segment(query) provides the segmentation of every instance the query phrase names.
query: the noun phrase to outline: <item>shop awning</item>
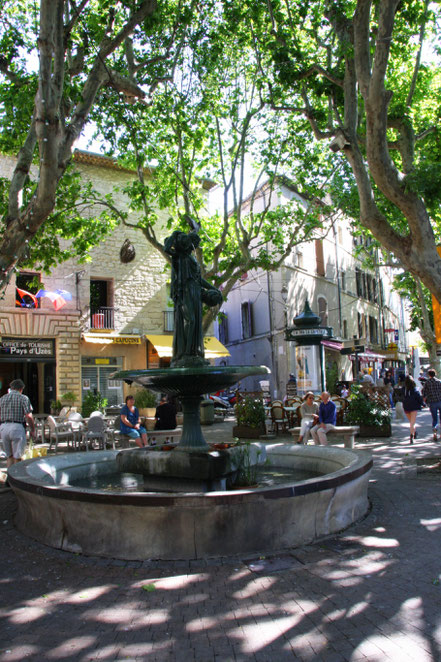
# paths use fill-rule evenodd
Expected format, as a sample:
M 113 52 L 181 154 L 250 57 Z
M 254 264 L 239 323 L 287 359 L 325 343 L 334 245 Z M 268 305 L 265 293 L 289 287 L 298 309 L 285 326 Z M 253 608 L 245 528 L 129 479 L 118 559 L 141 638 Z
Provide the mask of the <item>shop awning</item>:
M 142 336 L 133 334 L 116 334 L 108 333 L 104 334 L 92 333 L 86 333 L 82 336 L 85 342 L 99 344 L 109 344 L 130 345 L 141 344 Z
M 326 349 L 328 349 L 340 352 L 342 348 L 343 344 L 341 342 L 335 341 L 326 340 L 322 340 L 321 343 Z
M 167 357 L 172 357 L 173 337 L 172 335 L 151 335 L 149 334 L 145 337 L 153 344 L 160 358 Z M 204 340 L 205 358 L 210 359 L 218 358 L 226 356 L 231 356 L 229 352 L 215 336 L 205 336 Z

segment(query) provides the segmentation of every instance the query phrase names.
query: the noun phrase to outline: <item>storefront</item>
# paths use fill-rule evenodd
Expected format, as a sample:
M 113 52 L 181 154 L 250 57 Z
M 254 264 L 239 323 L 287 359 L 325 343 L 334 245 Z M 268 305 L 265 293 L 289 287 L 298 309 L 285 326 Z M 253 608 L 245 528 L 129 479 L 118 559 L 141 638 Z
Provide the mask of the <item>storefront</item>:
M 108 400 L 108 406 L 119 405 L 124 401 L 125 394 L 123 381 L 113 380 L 111 376 L 114 372 L 124 369 L 144 369 L 146 365 L 146 342 L 142 336 L 133 334 L 119 334 L 112 332 L 101 332 L 84 333 L 82 337 L 81 354 L 81 396 L 83 401 L 89 392 L 99 393 Z
M 55 340 L 44 338 L 2 337 L 0 343 L 0 370 L 1 380 L 0 395 L 7 393 L 10 382 L 14 379 L 22 379 L 25 384 L 24 392 L 30 399 L 35 413 L 41 413 L 50 411 L 50 401 L 55 398 L 56 380 L 56 369 Z

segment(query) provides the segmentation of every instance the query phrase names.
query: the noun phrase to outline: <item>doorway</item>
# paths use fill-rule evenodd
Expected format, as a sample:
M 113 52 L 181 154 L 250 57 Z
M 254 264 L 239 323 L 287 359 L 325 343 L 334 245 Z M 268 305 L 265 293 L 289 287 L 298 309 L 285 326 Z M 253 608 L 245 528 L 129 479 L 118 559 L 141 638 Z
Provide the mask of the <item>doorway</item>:
M 4 395 L 8 392 L 9 384 L 15 379 L 22 379 L 25 384 L 24 395 L 28 396 L 32 404 L 34 413 L 50 413 L 50 401 L 55 399 L 56 387 L 56 361 L 5 361 L 0 361 L 0 395 Z

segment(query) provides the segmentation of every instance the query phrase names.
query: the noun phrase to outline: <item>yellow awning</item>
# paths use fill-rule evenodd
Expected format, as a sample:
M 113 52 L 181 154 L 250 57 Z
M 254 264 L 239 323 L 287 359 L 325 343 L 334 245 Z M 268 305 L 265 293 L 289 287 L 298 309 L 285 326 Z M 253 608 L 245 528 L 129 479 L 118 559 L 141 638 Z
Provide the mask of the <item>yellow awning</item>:
M 141 344 L 141 336 L 133 334 L 128 335 L 120 334 L 110 334 L 84 333 L 83 338 L 86 342 L 90 343 L 101 344 L 115 344 L 128 345 Z
M 152 335 L 148 334 L 146 337 L 154 346 L 160 358 L 167 357 L 172 357 L 173 335 Z M 230 356 L 230 354 L 226 347 L 223 346 L 218 339 L 213 336 L 204 336 L 204 342 L 205 358 L 210 359 L 219 358 L 225 356 Z

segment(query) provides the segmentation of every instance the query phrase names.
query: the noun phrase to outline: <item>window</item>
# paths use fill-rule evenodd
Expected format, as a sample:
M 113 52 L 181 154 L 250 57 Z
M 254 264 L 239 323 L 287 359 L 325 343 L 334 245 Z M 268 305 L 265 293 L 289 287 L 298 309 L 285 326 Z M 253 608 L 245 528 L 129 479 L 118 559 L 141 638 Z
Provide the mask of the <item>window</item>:
M 347 320 L 343 320 L 343 338 L 348 338 L 348 335 Z
M 114 329 L 113 286 L 112 281 L 95 279 L 91 279 L 90 284 L 90 301 L 91 327 L 98 329 Z
M 362 276 L 361 271 L 357 268 L 355 269 L 356 283 L 356 293 L 358 297 L 362 297 Z
M 357 312 L 358 328 L 358 336 L 359 338 L 363 338 L 364 336 L 364 314 L 358 313 Z
M 317 238 L 315 241 L 316 265 L 316 271 L 317 275 L 325 277 L 325 266 L 323 248 L 323 241 Z
M 40 308 L 41 303 L 39 298 L 35 296 L 41 288 L 40 275 L 35 273 L 27 273 L 19 273 L 16 277 L 16 307 L 23 308 L 31 308 L 35 309 Z
M 341 271 L 340 273 L 341 285 L 341 289 L 344 291 L 346 291 L 346 275 L 345 271 Z
M 318 300 L 318 313 L 320 318 L 320 322 L 321 326 L 328 326 L 328 307 L 326 299 L 323 297 L 319 297 Z
M 371 316 L 370 315 L 368 319 L 369 329 L 369 333 L 370 341 L 373 343 L 378 343 L 378 323 L 377 319 Z
M 253 334 L 253 326 L 252 303 L 248 301 L 241 304 L 241 311 L 242 333 L 242 338 L 245 339 L 251 337 Z
M 220 342 L 224 344 L 228 343 L 228 318 L 226 314 L 222 312 L 220 313 L 219 326 L 219 338 Z
M 123 400 L 123 382 L 111 379 L 111 375 L 118 369 L 122 369 L 122 358 L 118 357 L 101 358 L 89 357 L 82 357 L 82 399 L 91 391 L 95 393 L 99 392 L 103 397 L 107 398 L 109 406 L 114 405 L 119 405 Z

